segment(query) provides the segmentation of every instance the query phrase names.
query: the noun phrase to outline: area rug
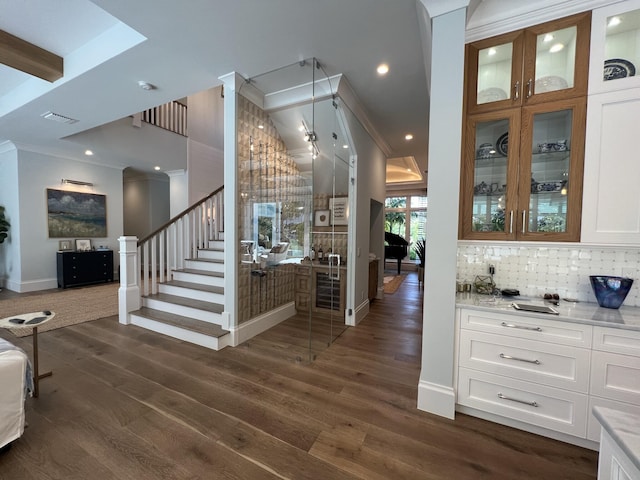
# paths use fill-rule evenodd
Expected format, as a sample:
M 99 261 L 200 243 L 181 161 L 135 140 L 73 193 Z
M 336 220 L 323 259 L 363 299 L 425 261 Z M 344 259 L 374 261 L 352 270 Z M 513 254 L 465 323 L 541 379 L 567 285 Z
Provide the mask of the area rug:
M 0 300 L 0 318 L 34 312 L 48 310 L 55 312 L 55 317 L 38 328 L 39 333 L 118 314 L 118 294 L 119 282 L 102 285 L 62 290 L 40 294 L 25 294 L 18 297 Z M 32 328 L 14 328 L 9 330 L 18 337 L 28 336 L 32 334 Z
M 406 277 L 406 274 L 400 274 L 402 275 L 386 276 L 384 278 L 384 284 L 383 289 L 385 294 L 391 294 L 395 293 Z

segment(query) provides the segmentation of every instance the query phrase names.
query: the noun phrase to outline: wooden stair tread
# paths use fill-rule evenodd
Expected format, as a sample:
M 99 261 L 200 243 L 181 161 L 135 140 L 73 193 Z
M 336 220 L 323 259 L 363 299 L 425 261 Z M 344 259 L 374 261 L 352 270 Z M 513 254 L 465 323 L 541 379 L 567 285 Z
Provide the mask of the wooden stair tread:
M 224 288 L 222 287 L 203 284 L 198 283 L 175 280 L 170 280 L 161 284 L 165 285 L 178 287 L 207 292 L 212 293 L 224 294 Z
M 156 293 L 158 294 L 153 294 L 143 297 L 149 299 L 162 301 L 176 305 L 184 306 L 219 314 L 223 312 L 224 306 L 220 304 L 173 295 L 162 293 Z
M 176 272 L 195 274 L 208 276 L 215 277 L 224 278 L 224 273 L 222 272 L 216 272 L 205 270 L 186 268 L 182 269 L 178 269 L 173 271 Z
M 218 338 L 230 333 L 219 325 L 190 318 L 145 307 L 141 307 L 140 309 L 130 313 L 149 319 L 209 336 Z
M 208 248 L 200 248 L 197 250 L 201 251 L 220 252 L 224 252 L 224 249 L 222 248 L 206 247 Z
M 196 258 L 189 258 L 185 260 L 190 261 L 195 261 L 208 263 L 223 264 L 224 264 L 224 260 L 217 259 L 213 259 L 198 257 L 194 257 Z

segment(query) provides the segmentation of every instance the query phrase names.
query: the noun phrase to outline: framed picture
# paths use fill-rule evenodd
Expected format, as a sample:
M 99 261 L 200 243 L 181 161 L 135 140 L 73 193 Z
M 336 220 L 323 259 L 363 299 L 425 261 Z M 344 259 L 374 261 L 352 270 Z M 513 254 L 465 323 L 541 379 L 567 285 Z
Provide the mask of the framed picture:
M 331 221 L 332 225 L 348 225 L 348 213 L 349 208 L 348 197 L 335 197 L 329 199 L 329 205 L 331 213 Z
M 81 237 L 86 238 L 107 237 L 106 195 L 55 189 L 47 189 L 47 213 L 49 238 Z
M 61 251 L 67 251 L 72 249 L 72 241 L 70 240 L 60 240 L 59 242 L 59 246 L 58 250 Z
M 90 251 L 91 249 L 91 240 L 89 239 L 76 239 L 75 242 L 76 251 Z
M 315 218 L 314 225 L 317 226 L 329 226 L 330 218 L 330 210 L 316 210 L 315 213 Z

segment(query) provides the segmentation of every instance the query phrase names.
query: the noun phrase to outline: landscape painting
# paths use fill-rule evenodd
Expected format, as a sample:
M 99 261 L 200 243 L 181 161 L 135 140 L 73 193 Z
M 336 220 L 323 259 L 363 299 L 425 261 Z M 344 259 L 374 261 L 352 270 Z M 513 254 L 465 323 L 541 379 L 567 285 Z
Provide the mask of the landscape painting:
M 49 238 L 90 237 L 107 237 L 106 212 L 106 195 L 51 189 L 47 189 L 48 222 Z

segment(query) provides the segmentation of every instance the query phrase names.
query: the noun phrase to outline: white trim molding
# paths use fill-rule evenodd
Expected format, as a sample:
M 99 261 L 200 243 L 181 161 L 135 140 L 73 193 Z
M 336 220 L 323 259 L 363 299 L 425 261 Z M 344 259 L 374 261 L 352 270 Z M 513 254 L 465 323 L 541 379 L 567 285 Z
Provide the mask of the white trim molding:
M 455 419 L 455 392 L 453 388 L 449 386 L 439 385 L 422 380 L 420 380 L 418 386 L 418 395 L 417 408 L 421 410 L 451 419 Z

